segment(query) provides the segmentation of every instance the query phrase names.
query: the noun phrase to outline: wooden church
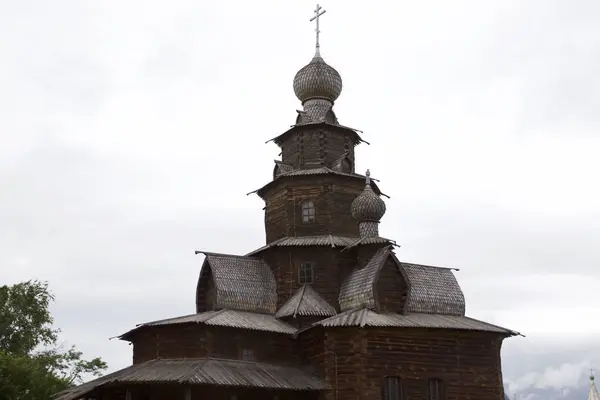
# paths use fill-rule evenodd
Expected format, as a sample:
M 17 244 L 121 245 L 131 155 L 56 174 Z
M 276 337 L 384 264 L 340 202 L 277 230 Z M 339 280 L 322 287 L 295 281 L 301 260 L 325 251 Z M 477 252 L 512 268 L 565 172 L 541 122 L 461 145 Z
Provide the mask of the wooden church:
M 338 400 L 504 400 L 500 353 L 503 340 L 519 333 L 466 316 L 464 295 L 451 269 L 402 262 L 394 251 L 395 242 L 380 235 L 379 224 L 386 210 L 382 191 L 370 175 L 355 172 L 355 147 L 363 142 L 359 131 L 340 124 L 332 107 L 343 89 L 340 74 L 319 55 L 318 18 L 324 12 L 317 5 L 317 44 L 314 58 L 296 74 L 292 85 L 303 107 L 291 128 L 272 140 L 281 147 L 281 160 L 275 160 L 271 181 L 254 192 L 264 200 L 266 245 L 243 255 L 204 253 L 196 290 L 194 314 L 140 324 L 119 337 L 133 345 L 133 365 L 59 394 L 57 400 L 94 399 L 101 400 L 199 400 L 307 399 Z

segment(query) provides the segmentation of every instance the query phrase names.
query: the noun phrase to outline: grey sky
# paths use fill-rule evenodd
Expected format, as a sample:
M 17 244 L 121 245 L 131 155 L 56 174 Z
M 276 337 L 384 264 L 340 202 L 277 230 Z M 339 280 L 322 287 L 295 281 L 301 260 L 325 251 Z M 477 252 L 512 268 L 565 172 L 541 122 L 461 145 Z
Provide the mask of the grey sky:
M 90 356 L 103 355 L 114 370 L 130 363 L 131 350 L 126 344 L 106 340 L 140 322 L 193 312 L 195 283 L 202 262 L 195 249 L 242 253 L 264 244 L 262 202 L 244 194 L 268 182 L 279 149 L 263 143 L 292 125 L 299 104 L 292 91 L 292 76 L 313 57 L 314 27 L 308 21 L 315 4 L 307 1 L 223 2 L 173 1 L 87 1 L 7 1 L 0 16 L 0 186 L 0 263 L 3 267 L 2 281 L 10 283 L 31 278 L 49 280 L 58 300 L 53 308 L 65 341 L 78 345 Z M 592 362 L 600 366 L 600 349 L 592 341 L 600 332 L 596 291 L 600 283 L 600 191 L 597 187 L 600 116 L 600 37 L 598 1 L 513 1 L 347 2 L 329 0 L 321 25 L 322 56 L 343 75 L 344 89 L 335 107 L 341 123 L 364 130 L 363 138 L 372 144 L 358 147 L 358 170 L 370 169 L 390 198 L 380 232 L 402 244 L 397 253 L 402 260 L 461 268 L 457 276 L 466 294 L 468 314 L 526 333 L 528 338 L 507 340 L 504 351 L 505 379 L 519 385 L 543 385 L 546 369 L 577 368 L 572 386 Z M 542 353 L 520 363 L 524 350 Z M 589 344 L 590 353 L 572 343 Z

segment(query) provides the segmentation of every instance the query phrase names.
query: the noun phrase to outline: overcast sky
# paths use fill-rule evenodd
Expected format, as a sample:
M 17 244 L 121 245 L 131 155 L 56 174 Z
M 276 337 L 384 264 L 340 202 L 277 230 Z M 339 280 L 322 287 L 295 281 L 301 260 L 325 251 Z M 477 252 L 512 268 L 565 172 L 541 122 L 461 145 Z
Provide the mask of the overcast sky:
M 144 321 L 193 313 L 196 281 L 202 261 L 194 249 L 242 254 L 264 244 L 262 201 L 246 194 L 269 181 L 278 147 L 264 142 L 293 125 L 299 104 L 291 88 L 295 72 L 312 59 L 315 27 L 308 21 L 316 4 L 311 1 L 136 1 L 3 1 L 0 17 L 0 257 L 3 284 L 35 278 L 49 281 L 57 299 L 53 309 L 64 341 L 79 346 L 88 357 L 103 356 L 114 370 L 131 363 L 131 347 L 109 339 Z M 329 0 L 321 24 L 322 57 L 341 73 L 345 87 L 335 107 L 340 123 L 363 130 L 367 142 L 357 148 L 357 171 L 369 169 L 390 197 L 380 231 L 403 246 L 396 251 L 401 260 L 460 268 L 457 276 L 467 298 L 467 314 L 523 332 L 528 337 L 508 339 L 503 349 L 504 377 L 514 387 L 576 385 L 592 363 L 600 367 L 598 292 L 600 284 L 600 192 L 598 188 L 600 108 L 600 4 L 597 0 L 405 1 L 354 2 Z

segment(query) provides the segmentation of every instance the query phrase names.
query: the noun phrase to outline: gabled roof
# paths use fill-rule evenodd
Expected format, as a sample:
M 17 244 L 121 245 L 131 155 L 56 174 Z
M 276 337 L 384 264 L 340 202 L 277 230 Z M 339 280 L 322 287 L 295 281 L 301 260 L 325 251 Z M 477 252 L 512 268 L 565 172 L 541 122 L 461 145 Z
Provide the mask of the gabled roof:
M 321 316 L 326 317 L 336 315 L 336 310 L 309 285 L 305 284 L 285 303 L 275 315 L 277 318 L 281 318 L 290 316 L 295 317 L 298 315 L 303 316 Z
M 400 262 L 400 266 L 406 277 L 409 289 L 406 307 L 406 312 L 423 313 L 430 313 L 452 315 L 465 315 L 465 300 L 464 295 L 451 269 Z
M 277 175 L 274 179 L 262 187 L 246 194 L 248 195 L 256 193 L 258 195 L 262 198 L 265 190 L 270 187 L 273 183 L 285 178 L 301 176 L 330 175 L 342 176 L 357 179 L 359 179 L 364 182 L 366 178 L 364 175 L 353 173 L 348 173 L 340 172 L 325 166 L 317 166 L 319 167 L 297 169 Z M 372 178 L 371 185 L 376 194 L 390 198 L 386 194 L 382 193 Z
M 253 256 L 265 250 L 273 247 L 308 246 L 320 246 L 350 248 L 363 244 L 390 244 L 395 245 L 393 240 L 381 237 L 371 237 L 367 238 L 351 237 L 332 235 L 318 235 L 314 236 L 285 237 L 278 239 L 247 254 L 246 256 Z
M 322 380 L 296 368 L 248 361 L 207 358 L 198 359 L 157 359 L 134 365 L 60 393 L 54 400 L 75 400 L 83 397 L 98 388 L 112 384 L 123 384 L 127 385 L 145 383 L 151 383 L 222 386 L 269 389 L 318 391 L 327 389 L 328 385 Z
M 287 334 L 293 334 L 297 329 L 277 319 L 273 315 L 253 313 L 233 310 L 219 310 L 217 311 L 209 311 L 178 317 L 160 320 L 139 324 L 133 329 L 119 336 L 119 339 L 125 340 L 129 340 L 132 334 L 146 327 L 194 323 L 215 326 L 236 328 Z
M 388 246 L 377 251 L 364 268 L 356 268 L 343 283 L 339 295 L 339 301 L 342 311 L 362 307 L 378 310 L 378 303 L 376 287 L 380 272 L 387 258 L 391 256 L 407 284 L 408 293 L 404 309 L 404 313 L 424 313 L 448 315 L 465 315 L 465 301 L 463 293 L 451 269 L 399 262 Z
M 348 327 L 352 326 L 363 327 L 386 327 L 409 328 L 453 329 L 493 332 L 506 334 L 508 336 L 512 336 L 521 335 L 518 332 L 464 316 L 446 315 L 418 313 L 408 314 L 405 315 L 396 313 L 378 313 L 366 308 L 360 308 L 343 312 L 335 316 L 316 322 L 311 326 L 336 327 Z
M 343 311 L 360 307 L 377 308 L 376 291 L 375 286 L 381 269 L 391 251 L 387 246 L 377 251 L 365 267 L 354 269 L 343 283 L 341 287 L 338 299 L 340 306 Z
M 199 278 L 197 291 L 202 290 L 201 282 L 205 275 L 211 271 L 216 293 L 216 308 L 222 308 L 262 313 L 275 314 L 277 301 L 276 283 L 273 273 L 264 260 L 252 257 L 202 252 L 206 256 Z

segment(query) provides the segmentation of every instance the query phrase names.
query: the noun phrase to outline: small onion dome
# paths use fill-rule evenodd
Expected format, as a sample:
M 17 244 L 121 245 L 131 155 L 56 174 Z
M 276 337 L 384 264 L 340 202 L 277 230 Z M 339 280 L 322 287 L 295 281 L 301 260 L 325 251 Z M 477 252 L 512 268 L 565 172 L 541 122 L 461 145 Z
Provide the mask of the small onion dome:
M 333 102 L 340 96 L 342 89 L 342 80 L 340 74 L 332 67 L 325 63 L 318 50 L 311 62 L 299 70 L 295 76 L 293 84 L 294 91 L 298 99 L 302 102 L 312 99 L 325 99 Z
M 368 221 L 379 222 L 385 213 L 386 211 L 386 206 L 384 202 L 372 189 L 370 183 L 370 173 L 367 169 L 366 176 L 366 184 L 364 190 L 351 204 L 351 211 L 353 218 L 359 221 Z

